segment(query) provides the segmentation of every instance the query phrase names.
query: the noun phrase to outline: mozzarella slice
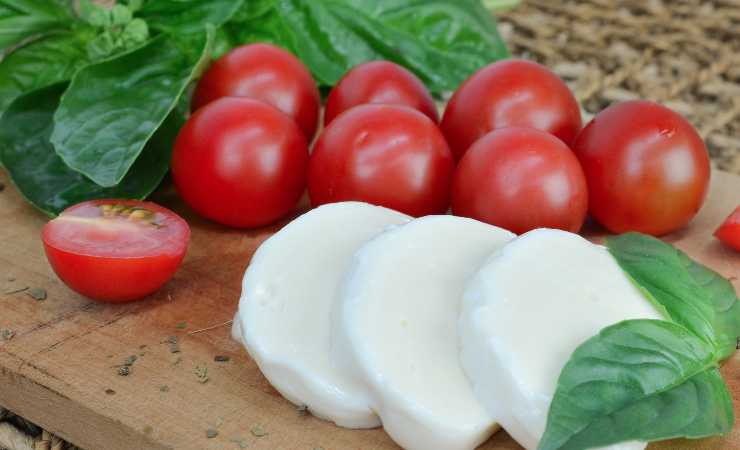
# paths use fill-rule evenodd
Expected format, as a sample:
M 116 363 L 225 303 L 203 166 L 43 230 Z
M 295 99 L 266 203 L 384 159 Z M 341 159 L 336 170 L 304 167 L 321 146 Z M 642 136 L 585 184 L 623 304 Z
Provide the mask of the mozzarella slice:
M 490 413 L 512 437 L 528 450 L 535 450 L 545 429 L 549 407 L 560 372 L 576 347 L 606 327 L 627 319 L 663 319 L 631 282 L 605 248 L 592 244 L 578 235 L 557 230 L 541 229 L 524 234 L 495 254 L 481 269 L 469 284 L 465 292 L 459 326 L 462 365 L 473 385 L 474 391 Z M 640 442 L 629 442 L 605 447 L 612 450 L 643 449 L 647 444 Z
M 384 232 L 361 247 L 345 277 L 335 313 L 334 357 L 354 373 L 358 385 L 367 385 L 372 408 L 379 414 L 387 433 L 405 449 L 441 450 L 472 449 L 489 437 L 496 429 L 495 423 L 476 399 L 459 363 L 458 342 L 456 326 L 463 289 L 467 281 L 491 253 L 515 237 L 508 231 L 469 219 L 451 216 L 428 216 Z
M 239 310 L 234 320 L 233 333 L 244 345 L 270 383 L 288 400 L 298 405 L 305 405 L 315 415 L 349 428 L 368 428 L 378 426 L 379 420 L 369 407 L 366 400 L 349 383 L 344 373 L 332 364 L 330 357 L 330 315 L 338 283 L 354 252 L 367 240 L 387 227 L 407 222 L 411 217 L 388 209 L 357 202 L 345 202 L 321 206 L 299 217 L 263 243 L 256 252 L 244 276 Z

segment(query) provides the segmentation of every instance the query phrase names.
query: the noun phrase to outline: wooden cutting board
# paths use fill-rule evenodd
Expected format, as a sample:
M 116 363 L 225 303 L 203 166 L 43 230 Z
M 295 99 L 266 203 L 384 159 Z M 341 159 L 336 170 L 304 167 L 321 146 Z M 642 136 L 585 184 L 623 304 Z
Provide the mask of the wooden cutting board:
M 15 331 L 14 339 L 0 343 L 0 404 L 85 449 L 125 450 L 138 449 L 269 449 L 274 450 L 397 449 L 382 430 L 347 431 L 297 411 L 272 388 L 240 346 L 230 339 L 230 327 L 223 324 L 231 319 L 239 300 L 241 276 L 257 246 L 280 226 L 251 231 L 228 229 L 194 216 L 171 191 L 158 193 L 154 199 L 186 217 L 192 226 L 192 239 L 186 260 L 174 279 L 148 301 L 120 306 L 95 304 L 70 291 L 57 279 L 45 260 L 39 233 L 47 218 L 25 203 L 2 172 L 0 180 L 7 187 L 0 194 L 0 328 Z M 685 229 L 666 238 L 740 286 L 740 255 L 721 246 L 710 234 L 740 201 L 740 176 L 715 172 L 709 197 L 699 216 Z M 656 449 L 740 449 L 740 427 L 738 423 L 727 437 L 693 441 L 677 441 L 652 445 Z M 722 369 L 735 401 L 736 416 L 740 417 L 740 357 L 736 354 Z M 521 448 L 501 431 L 481 448 L 488 450 L 516 449 Z M 24 288 L 45 288 L 48 299 L 37 302 L 25 292 L 7 293 Z M 118 367 L 131 355 L 138 356 L 128 376 L 118 376 Z M 177 336 L 180 353 L 173 353 L 167 337 Z M 216 437 L 206 438 L 208 428 L 219 431 Z M 217 355 L 230 357 L 228 362 L 213 361 Z M 194 334 L 188 332 L 216 326 L 209 330 Z M 207 381 L 203 383 L 203 370 L 207 368 Z

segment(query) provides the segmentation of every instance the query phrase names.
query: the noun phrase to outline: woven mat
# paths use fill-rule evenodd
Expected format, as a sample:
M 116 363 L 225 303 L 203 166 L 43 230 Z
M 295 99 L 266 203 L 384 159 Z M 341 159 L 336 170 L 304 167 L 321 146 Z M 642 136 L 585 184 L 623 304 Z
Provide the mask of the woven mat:
M 518 7 L 500 14 L 500 29 L 513 54 L 543 63 L 565 79 L 588 114 L 594 114 L 613 102 L 641 98 L 660 102 L 683 115 L 692 122 L 706 142 L 715 167 L 740 174 L 740 0 L 703 1 L 699 0 L 589 0 L 572 1 L 550 0 L 523 0 Z

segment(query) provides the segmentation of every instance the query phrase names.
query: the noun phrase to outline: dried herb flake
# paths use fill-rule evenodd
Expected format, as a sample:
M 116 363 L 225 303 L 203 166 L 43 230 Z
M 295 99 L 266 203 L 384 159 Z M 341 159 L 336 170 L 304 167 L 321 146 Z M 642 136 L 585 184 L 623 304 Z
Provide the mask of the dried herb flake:
M 217 362 L 228 362 L 230 361 L 230 357 L 228 356 L 222 355 L 218 355 L 214 357 L 214 361 Z
M 259 425 L 255 425 L 251 427 L 250 431 L 252 435 L 259 438 L 262 437 L 267 436 L 269 433 L 263 428 Z
M 208 372 L 208 368 L 204 366 L 203 367 L 199 366 L 198 365 L 195 369 L 195 373 L 197 378 L 200 383 L 204 384 L 208 382 L 209 381 Z
M 45 289 L 36 287 L 38 288 L 33 288 L 28 291 L 27 295 L 28 295 L 37 301 L 42 301 L 47 299 L 47 293 Z
M 209 440 L 210 439 L 217 437 L 219 433 L 217 430 L 213 429 L 209 429 L 207 430 L 206 431 L 206 436 Z
M 128 376 L 130 373 L 130 367 L 128 366 L 123 366 L 118 369 L 118 375 L 121 376 Z

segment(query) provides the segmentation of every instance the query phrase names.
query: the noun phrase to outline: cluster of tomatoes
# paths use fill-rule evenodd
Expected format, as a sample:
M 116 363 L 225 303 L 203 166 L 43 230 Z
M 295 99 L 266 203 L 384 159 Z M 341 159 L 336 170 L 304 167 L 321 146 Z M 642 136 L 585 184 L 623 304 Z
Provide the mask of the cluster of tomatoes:
M 307 188 L 312 205 L 354 200 L 385 206 L 415 216 L 453 212 L 521 233 L 541 226 L 578 232 L 588 213 L 612 232 L 633 230 L 658 235 L 680 228 L 697 213 L 706 194 L 710 171 L 707 150 L 693 127 L 681 116 L 660 105 L 644 101 L 624 102 L 607 108 L 582 129 L 580 106 L 560 78 L 536 63 L 518 60 L 499 61 L 476 72 L 453 94 L 440 121 L 434 100 L 416 75 L 388 61 L 368 62 L 349 71 L 329 94 L 324 113 L 324 127 L 310 151 L 320 120 L 321 98 L 311 74 L 297 58 L 282 49 L 264 43 L 238 47 L 213 63 L 198 83 L 192 100 L 193 113 L 178 135 L 172 157 L 172 175 L 179 193 L 198 214 L 235 228 L 268 225 L 291 213 Z M 49 262 L 63 281 L 86 297 L 109 302 L 133 301 L 155 291 L 173 275 L 186 251 L 189 234 L 188 224 L 173 212 L 153 203 L 128 200 L 93 200 L 70 208 L 44 227 L 43 238 Z M 740 250 L 740 207 L 715 234 L 724 242 Z
M 182 197 L 201 215 L 226 225 L 251 228 L 271 223 L 290 213 L 307 188 L 313 206 L 354 199 L 384 206 L 415 216 L 451 212 L 481 220 L 519 233 L 542 226 L 578 232 L 588 213 L 614 233 L 631 230 L 660 235 L 685 225 L 699 209 L 707 191 L 710 169 L 706 148 L 695 130 L 685 119 L 665 107 L 645 101 L 625 102 L 606 109 L 582 129 L 580 106 L 564 82 L 543 66 L 523 60 L 505 60 L 484 67 L 463 83 L 450 99 L 440 122 L 433 98 L 415 74 L 387 60 L 361 64 L 347 73 L 329 94 L 324 115 L 324 127 L 310 151 L 320 114 L 320 94 L 308 70 L 294 55 L 267 43 L 238 47 L 216 61 L 201 78 L 193 97 L 194 112 L 178 136 L 172 159 L 173 179 Z

